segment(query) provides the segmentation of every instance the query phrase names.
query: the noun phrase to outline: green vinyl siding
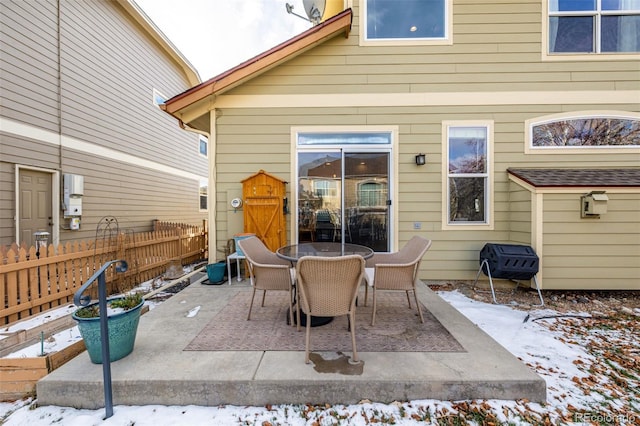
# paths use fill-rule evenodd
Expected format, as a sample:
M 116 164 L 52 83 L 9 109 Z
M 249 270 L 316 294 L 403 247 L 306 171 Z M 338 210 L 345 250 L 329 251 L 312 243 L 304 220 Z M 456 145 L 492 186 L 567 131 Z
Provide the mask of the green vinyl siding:
M 544 265 L 544 288 L 603 289 L 611 288 L 622 289 L 637 289 L 640 282 L 640 244 L 640 223 L 637 218 L 640 207 L 640 193 L 614 193 L 612 189 L 608 193 L 607 213 L 602 215 L 597 219 L 584 219 L 580 217 L 580 193 L 570 194 L 544 194 L 544 255 L 542 260 Z
M 338 35 L 216 97 L 216 205 L 218 246 L 222 245 L 243 225 L 228 205 L 229 195 L 241 190 L 241 180 L 262 169 L 291 183 L 291 163 L 296 155 L 292 143 L 292 128 L 308 126 L 398 126 L 398 138 L 394 202 L 399 207 L 394 226 L 399 247 L 416 233 L 434 241 L 421 266 L 420 278 L 438 280 L 448 279 L 473 280 L 477 272 L 479 251 L 488 241 L 534 245 L 532 192 L 509 180 L 507 169 L 521 167 L 552 168 L 604 168 L 639 167 L 640 155 L 637 151 L 623 153 L 604 150 L 598 153 L 561 152 L 526 154 L 527 139 L 525 122 L 537 117 L 584 111 L 613 111 L 640 112 L 640 102 L 617 101 L 617 91 L 638 91 L 640 83 L 639 61 L 621 54 L 616 60 L 545 61 L 542 57 L 542 2 L 538 0 L 502 2 L 481 5 L 471 2 L 453 1 L 453 45 L 359 46 L 359 0 L 353 0 L 353 26 L 348 37 Z M 442 121 L 489 121 L 493 121 L 493 229 L 465 230 L 442 230 L 442 161 Z M 590 278 L 579 269 L 590 257 L 563 254 L 552 242 L 557 241 L 570 246 L 591 245 L 600 237 L 599 224 L 592 228 L 580 220 L 578 205 L 565 195 L 544 194 L 542 261 L 553 258 L 544 274 L 544 288 L 622 288 L 638 282 L 638 268 L 623 266 L 609 274 L 615 279 L 606 282 Z M 639 210 L 636 195 L 615 193 L 610 199 L 611 211 L 599 221 L 607 224 L 612 241 L 628 241 L 628 255 L 615 261 L 620 265 L 630 265 L 640 258 L 638 236 L 630 237 L 623 230 L 638 228 L 629 218 Z M 584 101 L 577 96 L 565 102 L 562 97 L 583 91 L 593 94 Z M 426 154 L 426 165 L 417 167 L 413 159 L 418 152 Z M 277 95 L 303 102 L 303 106 L 290 107 Z M 438 105 L 435 95 L 450 95 L 455 100 Z M 401 104 L 412 95 L 420 96 L 421 104 Z M 393 97 L 388 106 L 378 99 L 384 96 Z M 509 92 L 518 92 L 519 98 L 506 100 Z M 341 99 L 334 105 L 321 106 L 331 102 L 334 96 Z M 289 202 L 296 189 L 288 185 Z M 547 93 L 548 99 L 534 96 L 540 92 Z M 413 228 L 416 222 L 422 223 L 419 232 Z M 566 267 L 562 266 L 562 256 L 567 256 Z M 267 103 L 259 108 L 253 100 Z M 604 97 L 592 95 L 601 91 Z

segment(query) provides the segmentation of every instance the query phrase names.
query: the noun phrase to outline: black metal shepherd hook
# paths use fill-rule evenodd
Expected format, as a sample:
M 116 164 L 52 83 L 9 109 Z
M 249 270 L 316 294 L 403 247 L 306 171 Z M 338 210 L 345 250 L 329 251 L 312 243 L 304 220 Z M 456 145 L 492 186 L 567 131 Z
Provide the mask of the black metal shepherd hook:
M 109 251 L 116 242 L 119 231 L 119 224 L 117 218 L 113 216 L 105 216 L 101 218 L 96 227 L 94 251 L 94 262 L 97 254 L 98 241 L 102 241 L 102 245 L 103 251 L 98 262 L 101 263 L 107 259 L 109 255 Z
M 107 290 L 105 274 L 107 269 L 114 263 L 116 272 L 126 272 L 128 268 L 126 261 L 122 260 L 113 260 L 106 263 L 97 271 L 78 289 L 74 295 L 74 304 L 79 307 L 88 306 L 91 302 L 91 296 L 82 294 L 87 290 L 87 288 L 97 280 L 98 284 L 100 321 L 101 345 L 101 350 L 103 369 L 104 390 L 105 400 L 105 419 L 111 417 L 113 413 L 112 384 L 111 377 L 110 356 L 108 330 L 107 303 Z

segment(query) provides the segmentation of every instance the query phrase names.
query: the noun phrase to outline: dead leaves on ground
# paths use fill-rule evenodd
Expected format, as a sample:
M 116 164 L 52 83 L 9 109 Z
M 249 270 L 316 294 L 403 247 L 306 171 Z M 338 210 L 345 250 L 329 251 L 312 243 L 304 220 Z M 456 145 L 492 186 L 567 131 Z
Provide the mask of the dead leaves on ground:
M 574 365 L 585 374 L 581 377 L 572 377 L 572 381 L 586 396 L 597 392 L 602 398 L 598 407 L 592 407 L 593 411 L 603 415 L 608 415 L 612 418 L 629 418 L 638 419 L 636 414 L 640 405 L 640 322 L 637 316 L 620 312 L 614 315 L 605 317 L 593 317 L 581 319 L 559 317 L 555 320 L 542 322 L 546 327 L 561 334 L 560 341 L 581 346 L 593 357 L 588 360 L 578 359 L 573 361 Z M 575 407 L 567 406 L 567 413 L 576 413 Z

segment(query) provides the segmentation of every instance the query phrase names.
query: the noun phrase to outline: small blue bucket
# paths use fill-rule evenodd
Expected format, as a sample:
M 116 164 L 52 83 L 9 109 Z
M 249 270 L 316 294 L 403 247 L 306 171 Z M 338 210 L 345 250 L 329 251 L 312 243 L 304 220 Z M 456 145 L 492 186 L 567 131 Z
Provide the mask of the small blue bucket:
M 218 263 L 208 264 L 207 267 L 207 273 L 209 282 L 214 283 L 221 282 L 224 278 L 226 267 L 226 262 L 216 262 Z

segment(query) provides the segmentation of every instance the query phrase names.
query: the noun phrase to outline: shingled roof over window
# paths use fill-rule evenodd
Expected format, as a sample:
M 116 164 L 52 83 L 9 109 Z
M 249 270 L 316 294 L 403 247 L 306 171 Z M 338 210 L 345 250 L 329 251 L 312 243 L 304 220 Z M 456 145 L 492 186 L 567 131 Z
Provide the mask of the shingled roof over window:
M 535 187 L 640 187 L 640 169 L 633 168 L 621 169 L 532 169 L 508 168 L 507 172 Z

